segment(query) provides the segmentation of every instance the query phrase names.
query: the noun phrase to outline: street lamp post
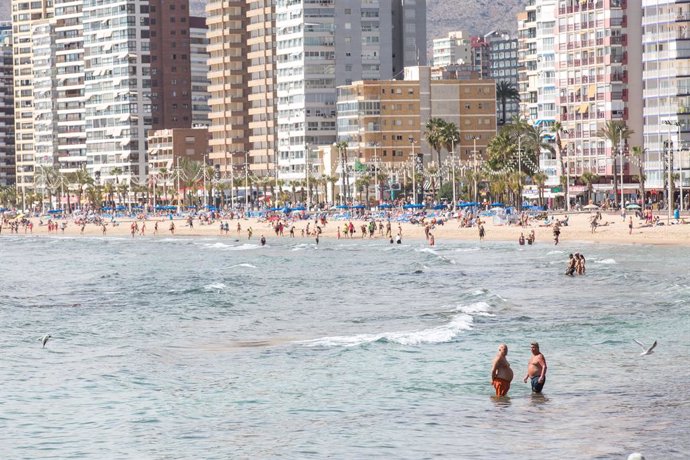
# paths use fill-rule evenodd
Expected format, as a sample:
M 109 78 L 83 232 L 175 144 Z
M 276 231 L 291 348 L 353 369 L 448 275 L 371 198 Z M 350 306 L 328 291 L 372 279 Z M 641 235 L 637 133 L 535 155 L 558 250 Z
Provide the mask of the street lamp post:
M 309 210 L 311 207 L 311 202 L 310 175 L 310 151 L 309 144 L 306 144 L 305 159 L 305 172 L 306 176 L 307 198 L 307 209 Z
M 673 144 L 671 138 L 671 126 L 681 127 L 678 121 L 666 120 L 662 123 L 668 126 L 667 154 L 668 168 L 667 179 L 668 183 L 667 204 L 667 217 L 668 221 L 667 225 L 670 225 L 671 218 L 672 216 L 674 199 L 672 195 L 672 189 L 673 179 L 672 175 L 673 159 Z M 679 143 L 678 139 L 677 146 Z
M 249 192 L 249 174 L 248 151 L 245 151 L 245 207 L 245 216 L 248 217 L 249 205 L 248 190 Z
M 474 186 L 473 201 L 476 203 L 478 199 L 478 192 L 477 169 L 477 155 L 476 142 L 478 139 L 477 135 L 472 137 L 473 143 L 473 188 Z
M 455 139 L 451 139 L 451 157 L 452 179 L 452 189 L 453 205 L 452 209 L 455 210 L 457 202 L 456 193 L 456 187 L 455 164 Z
M 377 207 L 380 203 L 379 191 L 378 172 L 378 160 L 377 151 L 378 143 L 374 143 L 373 148 L 374 146 L 374 154 L 373 158 L 374 162 L 375 184 L 375 196 Z
M 518 210 L 522 210 L 522 203 L 523 199 L 522 192 L 522 183 L 521 152 L 521 142 L 522 132 L 518 136 Z
M 415 142 L 414 137 L 410 136 L 408 139 L 411 144 L 412 174 L 412 178 L 413 200 L 413 204 L 417 204 L 417 199 L 416 176 L 416 169 L 415 146 Z

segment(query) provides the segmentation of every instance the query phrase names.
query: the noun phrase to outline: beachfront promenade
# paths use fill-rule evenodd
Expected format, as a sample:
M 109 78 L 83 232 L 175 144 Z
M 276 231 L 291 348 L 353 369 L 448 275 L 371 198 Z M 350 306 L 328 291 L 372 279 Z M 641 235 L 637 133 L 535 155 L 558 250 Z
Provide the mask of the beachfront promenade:
M 134 238 L 191 237 L 214 237 L 247 240 L 249 227 L 253 230 L 252 240 L 258 243 L 260 237 L 264 234 L 270 244 L 271 239 L 277 238 L 273 226 L 278 218 L 283 220 L 285 227 L 283 238 L 290 238 L 290 229 L 293 225 L 295 238 L 314 239 L 315 219 L 287 218 L 281 214 L 275 214 L 272 221 L 264 217 L 240 218 L 221 218 L 205 224 L 197 215 L 191 228 L 188 223 L 189 217 L 182 215 L 149 216 L 145 219 L 122 216 L 104 216 L 106 237 L 131 237 L 131 222 L 137 222 L 139 230 L 144 222 L 146 226 L 144 236 L 138 231 Z M 666 215 L 660 215 L 660 220 L 664 225 L 648 225 L 629 212 L 624 220 L 619 213 L 602 213 L 600 224 L 593 233 L 590 223 L 595 213 L 585 212 L 568 213 L 568 225 L 561 227 L 560 243 L 583 242 L 630 244 L 690 245 L 690 226 L 682 223 L 667 225 Z M 362 238 L 361 226 L 369 223 L 372 219 L 385 225 L 390 215 L 393 238 L 401 230 L 403 243 L 409 240 L 425 240 L 425 225 L 429 223 L 436 245 L 442 245 L 445 240 L 479 240 L 477 226 L 461 227 L 461 219 L 449 213 L 436 214 L 436 220 L 443 220 L 443 225 L 433 224 L 432 218 L 428 217 L 421 223 L 412 223 L 396 212 L 388 214 L 375 213 L 371 215 L 353 216 L 333 214 L 328 216 L 326 225 L 320 225 L 322 230 L 320 237 L 322 244 L 328 240 L 338 238 L 338 228 L 342 231 L 343 224 L 352 221 L 356 230 L 354 238 Z M 549 213 L 547 219 L 530 218 L 527 226 L 508 225 L 491 216 L 480 217 L 486 230 L 485 241 L 518 241 L 520 234 L 535 230 L 537 244 L 553 244 L 553 224 L 556 220 L 563 221 L 567 215 L 563 213 Z M 48 223 L 50 216 L 30 217 L 33 229 L 20 225 L 17 234 L 11 233 L 8 222 L 4 225 L 0 236 L 18 235 L 35 236 L 51 235 L 55 236 L 98 237 L 104 236 L 102 224 L 87 223 L 82 227 L 70 216 L 52 220 L 58 224 L 58 229 L 49 232 Z M 376 229 L 372 239 L 389 240 Z M 228 223 L 229 232 L 221 232 L 221 222 Z M 631 215 L 633 219 L 633 229 L 630 235 L 628 224 Z M 174 234 L 169 230 L 171 221 L 175 224 Z M 158 231 L 153 233 L 157 221 Z M 237 231 L 238 222 L 242 230 Z M 306 233 L 308 223 L 310 234 Z

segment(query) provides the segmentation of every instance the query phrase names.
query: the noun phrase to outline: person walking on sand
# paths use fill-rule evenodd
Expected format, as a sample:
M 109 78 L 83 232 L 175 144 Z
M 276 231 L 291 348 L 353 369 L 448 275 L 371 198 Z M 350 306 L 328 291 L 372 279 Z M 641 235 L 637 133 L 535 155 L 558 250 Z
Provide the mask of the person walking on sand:
M 633 227 L 633 221 L 631 216 L 629 219 L 628 225 L 629 229 L 629 235 L 633 234 L 632 233 Z
M 527 373 L 523 380 L 526 384 L 529 378 L 531 381 L 532 392 L 537 393 L 541 393 L 544 385 L 547 368 L 545 357 L 540 351 L 538 342 L 531 342 L 531 349 L 532 355 L 528 363 L 528 368 Z
M 506 344 L 500 344 L 498 350 L 498 352 L 492 363 L 491 376 L 491 382 L 495 389 L 497 397 L 506 396 L 510 388 L 510 384 L 513 378 L 513 372 L 506 358 L 508 352 L 508 348 Z
M 485 231 L 484 226 L 480 223 L 478 227 L 480 241 L 484 240 L 485 235 Z

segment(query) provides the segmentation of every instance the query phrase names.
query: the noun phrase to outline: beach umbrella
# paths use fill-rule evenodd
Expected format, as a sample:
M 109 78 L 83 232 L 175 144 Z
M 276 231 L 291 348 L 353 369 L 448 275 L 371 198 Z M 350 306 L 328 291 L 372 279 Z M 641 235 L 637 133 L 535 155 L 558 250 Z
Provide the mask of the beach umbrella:
M 294 211 L 304 211 L 307 209 L 303 206 L 298 206 L 291 209 Z
M 596 205 L 592 204 L 588 204 L 588 205 L 583 206 L 583 209 L 588 210 L 593 210 L 598 209 L 600 208 Z
M 348 206 L 346 205 L 338 205 L 337 204 L 336 209 L 348 209 Z
M 424 205 L 422 204 L 405 204 L 404 206 L 403 204 L 403 209 L 419 209 L 424 207 Z
M 382 203 L 384 204 L 381 204 L 377 207 L 384 209 L 388 209 L 393 207 L 393 205 L 386 203 Z
M 46 211 L 50 214 L 58 214 L 63 212 L 63 210 L 59 209 L 53 209 Z
M 364 205 L 358 204 L 359 205 L 355 205 L 351 206 L 351 209 L 364 209 L 365 207 Z
M 626 209 L 641 209 L 640 205 L 633 203 L 629 203 L 631 204 L 625 205 Z
M 504 207 L 504 204 L 499 202 L 494 202 L 496 203 L 491 203 L 490 207 Z
M 122 205 L 118 205 L 115 209 L 118 211 L 122 211 L 126 210 L 126 207 Z
M 432 209 L 437 210 L 447 209 L 447 205 L 443 204 L 436 204 Z
M 479 204 L 475 202 L 464 202 L 459 205 L 459 207 L 464 208 L 476 206 Z

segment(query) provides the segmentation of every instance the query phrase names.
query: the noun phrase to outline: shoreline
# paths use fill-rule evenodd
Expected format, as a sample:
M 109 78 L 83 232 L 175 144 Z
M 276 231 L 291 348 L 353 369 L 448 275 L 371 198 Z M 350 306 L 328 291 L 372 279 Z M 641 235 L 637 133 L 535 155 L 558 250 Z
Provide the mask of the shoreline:
M 169 232 L 169 217 L 154 217 L 143 221 L 130 218 L 116 219 L 118 226 L 112 226 L 108 220 L 104 236 L 101 225 L 87 223 L 82 234 L 80 227 L 70 219 L 57 219 L 58 225 L 67 222 L 66 229 L 48 232 L 47 220 L 40 226 L 38 218 L 31 218 L 33 232 L 20 226 L 18 233 L 12 233 L 6 224 L 3 228 L 0 237 L 8 236 L 58 236 L 80 237 L 85 236 L 141 238 L 192 238 L 211 237 L 247 241 L 247 228 L 252 227 L 253 235 L 250 241 L 258 242 L 263 234 L 269 243 L 274 238 L 290 238 L 289 228 L 295 226 L 295 239 L 314 241 L 315 235 L 301 236 L 308 223 L 314 229 L 314 219 L 289 221 L 285 227 L 284 236 L 276 236 L 271 223 L 257 218 L 221 219 L 207 225 L 202 225 L 197 218 L 192 229 L 186 226 L 184 217 L 175 218 L 175 235 Z M 667 226 L 640 227 L 640 221 L 634 218 L 633 233 L 629 234 L 628 224 L 617 214 L 603 214 L 605 224 L 592 233 L 589 221 L 592 213 L 569 214 L 569 225 L 561 227 L 560 243 L 573 244 L 610 244 L 690 247 L 690 225 L 679 224 Z M 524 227 L 517 225 L 494 225 L 490 216 L 484 222 L 486 233 L 484 241 L 512 241 L 516 244 L 521 233 L 526 234 L 533 230 L 536 236 L 535 245 L 549 244 L 555 246 L 551 227 L 543 226 L 536 220 Z M 444 241 L 473 241 L 480 242 L 477 227 L 461 228 L 457 219 L 451 219 L 431 229 L 436 245 L 442 245 Z M 425 241 L 424 226 L 391 220 L 392 235 L 394 239 L 400 225 L 402 240 Z M 338 230 L 349 220 L 330 220 L 322 228 L 321 240 L 337 239 Z M 352 219 L 356 232 L 353 238 L 340 239 L 388 240 L 377 228 L 373 238 L 362 237 L 360 227 L 367 221 Z M 137 234 L 131 237 L 130 223 L 134 221 L 147 224 L 145 235 Z M 230 231 L 226 234 L 220 232 L 220 221 L 229 223 Z M 158 235 L 152 234 L 156 220 L 159 224 Z M 242 226 L 239 236 L 236 229 L 238 220 Z M 563 219 L 564 214 L 554 214 L 553 218 Z

